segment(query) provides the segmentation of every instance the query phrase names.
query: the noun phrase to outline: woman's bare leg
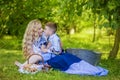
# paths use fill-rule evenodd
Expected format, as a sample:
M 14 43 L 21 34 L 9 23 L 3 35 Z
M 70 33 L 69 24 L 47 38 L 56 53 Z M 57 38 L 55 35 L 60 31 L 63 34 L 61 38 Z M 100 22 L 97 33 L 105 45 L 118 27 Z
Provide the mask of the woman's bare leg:
M 37 55 L 32 55 L 29 59 L 29 61 L 28 60 L 24 62 L 23 64 L 17 61 L 15 61 L 15 65 L 18 66 L 19 68 L 26 65 L 26 64 L 35 64 L 36 62 L 38 62 L 38 61 L 42 61 L 42 57 Z M 29 62 L 29 63 L 28 63 Z
M 15 61 L 15 65 L 19 67 L 19 68 L 27 64 L 27 62 L 26 60 L 23 64 L 18 61 Z
M 22 65 L 20 62 L 16 61 L 15 60 L 15 65 L 19 67 L 23 66 Z

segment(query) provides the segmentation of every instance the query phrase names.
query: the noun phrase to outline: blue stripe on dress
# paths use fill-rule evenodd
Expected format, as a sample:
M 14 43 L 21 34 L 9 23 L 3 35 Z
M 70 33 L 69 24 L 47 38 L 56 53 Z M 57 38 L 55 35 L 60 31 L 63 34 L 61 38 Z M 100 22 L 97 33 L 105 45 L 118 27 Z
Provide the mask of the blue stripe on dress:
M 49 61 L 48 59 L 48 64 L 52 66 L 51 67 L 55 68 L 53 69 L 58 69 L 62 71 L 64 71 L 68 69 L 70 65 L 74 63 L 82 61 L 81 60 L 81 59 L 71 54 L 66 53 L 62 53 L 59 55 L 55 56 L 55 57 L 50 59 Z
M 47 62 L 49 65 L 55 69 L 57 69 L 69 74 L 74 74 L 83 75 L 87 75 L 100 76 L 104 76 L 108 74 L 108 70 L 107 70 L 103 68 L 98 66 L 94 66 L 90 64 L 83 60 L 82 60 L 75 56 L 71 54 L 65 53 L 60 54 L 62 55 L 57 55 L 53 58 L 52 58 L 48 61 Z

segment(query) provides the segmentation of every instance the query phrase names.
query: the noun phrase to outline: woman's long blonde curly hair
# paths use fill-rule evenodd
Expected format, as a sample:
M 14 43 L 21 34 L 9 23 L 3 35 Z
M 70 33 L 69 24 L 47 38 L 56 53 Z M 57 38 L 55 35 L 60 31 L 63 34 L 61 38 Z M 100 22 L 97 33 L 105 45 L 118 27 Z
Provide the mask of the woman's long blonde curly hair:
M 41 22 L 37 19 L 30 21 L 27 26 L 26 30 L 24 34 L 22 46 L 23 53 L 26 59 L 27 58 L 30 56 L 30 55 L 34 53 L 32 47 L 33 49 L 33 45 L 36 40 L 40 37 L 40 34 L 38 32 L 39 28 L 41 28 L 42 27 Z

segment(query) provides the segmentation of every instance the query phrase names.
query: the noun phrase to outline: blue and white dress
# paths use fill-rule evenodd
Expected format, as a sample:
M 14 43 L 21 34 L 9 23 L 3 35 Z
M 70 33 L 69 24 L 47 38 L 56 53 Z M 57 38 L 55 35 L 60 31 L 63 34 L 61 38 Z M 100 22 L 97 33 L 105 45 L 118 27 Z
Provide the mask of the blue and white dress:
M 48 61 L 47 63 L 53 67 L 55 69 L 57 69 L 66 73 L 71 74 L 86 75 L 100 76 L 104 76 L 108 74 L 108 70 L 107 70 L 103 68 L 98 66 L 94 66 L 90 64 L 83 60 L 82 60 L 79 58 L 69 53 L 63 53 L 59 55 L 58 55 L 55 57 L 49 60 Z

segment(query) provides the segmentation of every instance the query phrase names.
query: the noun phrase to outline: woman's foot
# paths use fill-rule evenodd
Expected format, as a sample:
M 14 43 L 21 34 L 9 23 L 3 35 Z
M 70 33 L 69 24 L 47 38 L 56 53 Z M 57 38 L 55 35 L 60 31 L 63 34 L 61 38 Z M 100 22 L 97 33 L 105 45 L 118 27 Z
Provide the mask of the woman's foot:
M 23 66 L 22 65 L 20 62 L 16 61 L 15 60 L 15 65 L 19 67 Z
M 45 64 L 44 67 L 52 68 L 51 67 L 51 66 L 47 64 Z

